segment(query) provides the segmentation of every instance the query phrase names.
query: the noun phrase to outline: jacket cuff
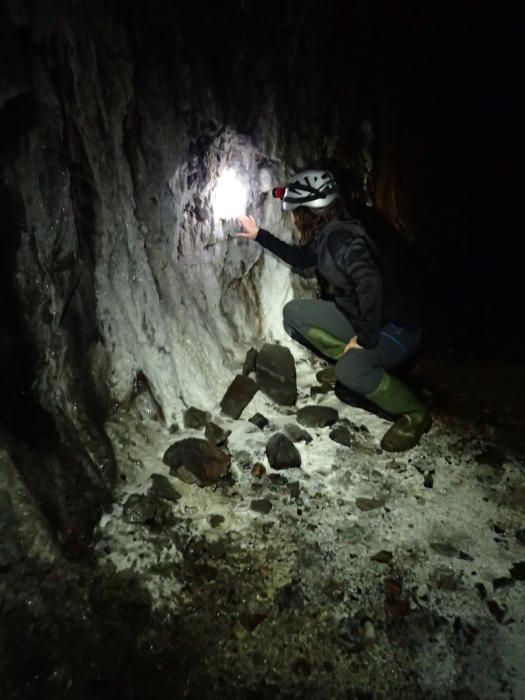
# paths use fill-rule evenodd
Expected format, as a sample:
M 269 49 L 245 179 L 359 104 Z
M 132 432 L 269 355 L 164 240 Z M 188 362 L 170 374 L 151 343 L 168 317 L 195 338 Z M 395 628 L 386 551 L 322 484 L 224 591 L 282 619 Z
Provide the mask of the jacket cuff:
M 256 241 L 264 247 L 272 235 L 269 232 L 262 228 L 259 228 L 259 230 L 254 240 Z

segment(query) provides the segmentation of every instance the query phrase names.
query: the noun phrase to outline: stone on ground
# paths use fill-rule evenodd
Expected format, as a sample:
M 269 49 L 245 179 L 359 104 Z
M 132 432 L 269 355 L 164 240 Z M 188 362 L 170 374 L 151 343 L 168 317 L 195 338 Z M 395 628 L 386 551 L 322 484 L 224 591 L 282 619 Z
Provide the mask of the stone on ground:
M 257 413 L 249 419 L 249 421 L 261 429 L 261 430 L 268 426 L 269 422 L 268 420 L 265 416 L 260 413 Z
M 198 438 L 186 438 L 175 443 L 168 448 L 163 457 L 163 462 L 169 466 L 171 473 L 187 483 L 194 483 L 200 486 L 206 486 L 217 481 L 228 473 L 232 459 L 216 446 L 212 445 L 206 440 Z
M 175 502 L 181 498 L 181 496 L 169 481 L 166 476 L 159 474 L 152 474 L 151 477 L 152 485 L 149 492 L 158 497 Z
M 205 433 L 204 433 L 207 440 L 214 445 L 220 445 L 224 444 L 231 433 L 231 430 L 225 430 L 220 426 L 210 421 L 206 424 Z
M 297 411 L 297 420 L 303 425 L 307 427 L 324 427 L 332 425 L 338 420 L 339 416 L 338 411 L 334 408 L 322 406 L 310 405 L 302 408 Z
M 299 442 L 303 441 L 309 444 L 313 439 L 311 435 L 305 430 L 293 423 L 286 423 L 283 429 L 286 435 L 294 442 Z
M 242 371 L 242 375 L 247 376 L 256 370 L 257 352 L 256 348 L 251 347 L 247 352 L 245 360 L 243 366 Z
M 200 429 L 204 427 L 211 417 L 209 413 L 194 407 L 189 407 L 186 411 L 184 415 L 184 427 L 192 429 Z
M 123 517 L 127 522 L 135 524 L 144 524 L 160 526 L 173 524 L 174 520 L 171 508 L 154 495 L 133 494 L 128 497 L 123 507 Z
M 350 431 L 345 425 L 338 425 L 333 428 L 329 434 L 329 436 L 333 441 L 348 447 L 351 447 L 353 443 L 352 433 Z
M 244 409 L 254 396 L 258 389 L 257 383 L 248 377 L 241 375 L 237 375 L 226 392 L 220 404 L 222 411 L 234 419 L 238 419 Z
M 266 454 L 272 468 L 279 470 L 282 469 L 301 467 L 301 456 L 294 444 L 282 433 L 277 433 L 269 439 L 266 448 Z
M 295 363 L 292 355 L 289 349 L 283 346 L 265 343 L 258 354 L 256 365 L 256 377 L 259 388 L 279 405 L 294 405 L 297 399 L 297 389 Z

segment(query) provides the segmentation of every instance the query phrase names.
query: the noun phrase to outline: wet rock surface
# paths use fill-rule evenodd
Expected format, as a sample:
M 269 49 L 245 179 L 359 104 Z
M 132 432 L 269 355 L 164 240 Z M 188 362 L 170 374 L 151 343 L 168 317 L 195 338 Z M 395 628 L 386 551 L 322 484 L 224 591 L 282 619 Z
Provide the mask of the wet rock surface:
M 257 357 L 256 372 L 257 384 L 264 393 L 280 405 L 294 405 L 297 398 L 297 391 L 295 361 L 289 349 L 284 346 L 265 343 L 259 351 Z
M 339 415 L 338 411 L 332 407 L 309 405 L 301 408 L 297 411 L 297 420 L 303 425 L 307 427 L 325 427 L 330 426 L 337 422 Z
M 194 407 L 189 407 L 186 411 L 184 415 L 184 427 L 188 428 L 199 429 L 205 427 L 210 418 L 211 417 L 209 413 Z
M 508 700 L 507 687 L 519 692 L 522 680 L 515 656 L 525 632 L 521 616 L 523 592 L 523 546 L 515 534 L 521 530 L 518 512 L 513 505 L 502 505 L 500 496 L 522 482 L 522 466 L 509 454 L 505 466 L 509 482 L 480 476 L 474 455 L 482 451 L 473 431 L 462 447 L 445 447 L 458 435 L 463 439 L 466 426 L 437 425 L 423 446 L 396 458 L 371 448 L 385 426 L 375 418 L 343 407 L 343 418 L 354 424 L 355 444 L 351 450 L 334 442 L 324 428 L 311 428 L 312 442 L 301 442 L 301 471 L 274 470 L 266 454 L 267 436 L 245 420 L 226 422 L 233 459 L 228 475 L 208 489 L 177 480 L 178 501 L 163 501 L 177 515 L 172 524 L 157 527 L 149 522 L 125 522 L 121 509 L 151 475 L 163 476 L 161 458 L 174 441 L 153 419 L 148 425 L 116 421 L 110 427 L 116 446 L 128 437 L 119 454 L 119 468 L 125 477 L 114 510 L 101 523 L 95 550 L 108 580 L 87 586 L 91 635 L 95 621 L 116 646 L 97 645 L 107 662 L 96 660 L 97 673 L 114 688 L 114 660 L 136 658 L 133 667 L 150 677 L 133 679 L 146 698 L 152 677 L 166 698 L 185 694 L 184 686 L 200 699 L 225 696 L 242 699 L 261 692 L 272 698 L 346 698 L 350 687 L 354 697 L 447 699 L 470 687 L 475 696 Z M 257 407 L 282 429 L 291 420 L 259 395 Z M 422 476 L 433 469 L 437 478 L 433 489 L 425 488 Z M 92 646 L 82 641 L 83 658 L 99 659 Z M 85 603 L 77 603 L 79 625 L 86 612 Z M 502 648 L 498 640 L 502 631 L 510 642 Z M 141 515 L 152 517 L 151 503 Z M 64 660 L 69 652 L 59 645 Z
M 301 456 L 294 444 L 282 433 L 277 433 L 271 437 L 266 446 L 266 454 L 271 467 L 278 470 L 292 468 L 296 468 L 301 466 Z
M 217 447 L 210 445 L 208 441 L 196 438 L 186 438 L 175 443 L 166 450 L 162 461 L 170 467 L 170 472 L 187 483 L 195 483 L 200 486 L 212 484 L 227 474 L 230 466 L 230 457 Z
M 242 412 L 251 401 L 258 389 L 257 383 L 247 376 L 241 375 L 237 375 L 229 387 L 221 402 L 220 406 L 222 411 L 229 416 L 235 419 L 239 418 Z
M 259 413 L 257 413 L 249 419 L 249 421 L 261 429 L 261 430 L 268 426 L 269 422 L 267 418 L 263 415 Z
M 205 433 L 204 433 L 207 440 L 214 445 L 218 446 L 222 445 L 226 442 L 228 437 L 232 431 L 223 429 L 222 427 L 210 421 L 206 424 Z
M 154 495 L 131 494 L 123 506 L 123 519 L 127 522 L 133 524 L 145 524 L 160 527 L 173 523 L 174 519 L 170 506 Z
M 478 697 L 508 699 L 499 682 L 517 685 L 514 657 L 498 647 L 496 629 L 504 628 L 517 643 L 525 634 L 519 611 L 525 572 L 515 504 L 502 505 L 501 494 L 515 491 L 521 482 L 521 468 L 516 458 L 506 454 L 507 482 L 494 477 L 494 466 L 481 476 L 475 455 L 482 452 L 482 442 L 473 436 L 458 443 L 453 436 L 464 435 L 466 427 L 437 424 L 422 446 L 394 458 L 376 448 L 387 422 L 331 400 L 319 423 L 308 431 L 311 440 L 291 441 L 301 436 L 302 424 L 290 423 L 288 412 L 260 393 L 254 398 L 255 408 L 269 417 L 271 429 L 281 428 L 269 438 L 244 419 L 225 424 L 232 461 L 228 476 L 212 491 L 182 481 L 175 525 L 157 531 L 141 527 L 131 548 L 117 519 L 110 519 L 104 531 L 112 544 L 108 559 L 119 560 L 121 566 L 141 566 L 156 610 L 171 611 L 192 628 L 195 639 L 208 639 L 206 670 L 209 686 L 216 693 L 235 667 L 241 686 L 277 697 L 345 698 L 350 686 L 355 697 L 446 698 L 471 687 Z M 340 414 L 336 425 L 352 436 L 352 449 L 334 440 L 324 423 Z M 493 669 L 494 657 L 502 664 L 498 672 L 480 673 L 480 668 Z M 428 474 L 436 478 L 432 489 L 424 482 Z M 268 668 L 272 667 L 274 682 L 268 684 Z M 287 638 L 286 649 L 275 640 Z M 287 472 L 294 464 L 301 471 Z
M 521 543 L 523 466 L 512 450 L 493 445 L 497 423 L 519 436 L 524 424 L 505 413 L 480 425 L 439 423 L 414 454 L 435 467 L 435 485 L 430 489 L 405 455 L 395 465 L 359 440 L 351 460 L 319 430 L 301 449 L 304 464 L 296 482 L 274 473 L 265 456 L 266 436 L 254 436 L 238 424 L 231 425 L 232 454 L 248 453 L 208 490 L 199 489 L 184 465 L 177 504 L 144 493 L 174 438 L 163 427 L 182 425 L 184 406 L 208 406 L 239 348 L 263 333 L 284 338 L 273 313 L 290 297 L 289 271 L 248 241 L 231 241 L 213 209 L 214 188 L 225 169 L 233 164 L 250 192 L 249 210 L 284 237 L 292 233 L 268 203 L 268 187 L 291 167 L 335 155 L 367 178 L 371 126 L 362 122 L 362 87 L 381 62 L 375 54 L 384 42 L 368 31 L 390 24 L 381 12 L 348 2 L 337 26 L 324 20 L 340 11 L 317 3 L 287 11 L 243 2 L 230 13 L 224 4 L 153 3 L 25 2 L 10 0 L 0 7 L 0 107 L 3 313 L 0 351 L 8 390 L 0 396 L 14 470 L 0 460 L 1 536 L 9 539 L 0 545 L 0 694 L 3 700 L 86 700 L 203 698 L 414 698 L 485 697 L 495 700 L 523 697 L 523 643 Z M 382 587 L 385 568 L 370 564 L 369 555 L 385 547 L 395 551 L 395 580 Z M 356 496 L 387 493 L 387 507 L 366 514 L 355 509 Z M 253 400 L 279 430 L 288 416 L 255 396 Z M 429 543 L 450 542 L 459 555 L 445 560 Z M 348 59 L 348 26 L 352 29 L 361 66 Z M 256 458 L 268 470 L 255 483 L 249 466 Z M 273 505 L 264 516 L 249 507 L 255 497 Z M 345 80 L 326 80 L 342 56 Z M 376 443 L 385 425 L 370 420 L 370 440 Z M 167 507 L 178 515 L 168 522 L 156 518 Z M 248 5 L 258 31 L 246 32 Z M 304 398 L 312 386 L 313 377 L 299 386 Z M 316 394 L 319 402 L 332 402 L 331 391 Z M 491 586 L 512 574 L 514 585 Z M 334 119 L 345 124 L 336 135 Z M 99 522 L 95 543 L 90 531 Z
M 288 438 L 294 442 L 303 442 L 308 443 L 312 442 L 313 438 L 307 431 L 293 423 L 286 423 L 283 428 L 284 432 Z
M 152 484 L 150 491 L 154 495 L 167 500 L 175 502 L 181 498 L 180 494 L 170 482 L 166 476 L 159 474 L 152 474 L 151 478 Z
M 248 350 L 243 366 L 242 371 L 243 375 L 247 376 L 255 372 L 256 368 L 257 354 L 257 350 L 253 347 Z
M 330 431 L 329 436 L 332 440 L 347 447 L 351 447 L 353 443 L 353 438 L 352 433 L 348 427 L 344 425 L 338 425 Z

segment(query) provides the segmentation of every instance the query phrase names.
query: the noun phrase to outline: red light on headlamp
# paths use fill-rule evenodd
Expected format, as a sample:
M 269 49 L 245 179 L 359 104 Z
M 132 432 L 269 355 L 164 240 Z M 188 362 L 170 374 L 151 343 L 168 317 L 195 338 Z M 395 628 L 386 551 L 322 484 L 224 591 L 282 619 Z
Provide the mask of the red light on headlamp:
M 272 190 L 273 197 L 282 200 L 284 197 L 286 188 L 284 187 L 277 187 Z

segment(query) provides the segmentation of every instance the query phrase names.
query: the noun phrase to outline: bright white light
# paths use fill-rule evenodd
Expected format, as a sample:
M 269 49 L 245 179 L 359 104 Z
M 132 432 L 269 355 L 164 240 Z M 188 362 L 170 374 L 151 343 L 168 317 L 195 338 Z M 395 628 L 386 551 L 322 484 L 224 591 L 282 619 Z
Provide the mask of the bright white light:
M 218 180 L 212 196 L 212 206 L 216 218 L 225 220 L 232 219 L 245 214 L 248 196 L 248 190 L 232 168 L 227 168 L 221 175 Z

